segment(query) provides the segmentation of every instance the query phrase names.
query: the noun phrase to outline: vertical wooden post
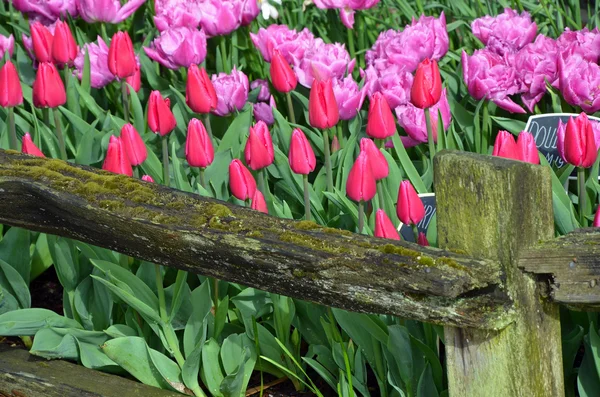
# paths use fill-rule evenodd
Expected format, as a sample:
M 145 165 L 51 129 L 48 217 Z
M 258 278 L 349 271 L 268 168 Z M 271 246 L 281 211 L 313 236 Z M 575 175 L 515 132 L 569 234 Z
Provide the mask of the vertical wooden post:
M 444 151 L 435 157 L 435 185 L 437 209 L 438 240 L 440 247 L 464 250 L 472 255 L 500 261 L 506 278 L 505 293 L 514 300 L 517 313 L 517 322 L 498 332 L 491 332 L 445 327 L 445 339 L 450 397 L 564 396 L 564 383 L 558 306 L 543 300 L 536 282 L 530 275 L 522 273 L 517 267 L 516 260 L 521 249 L 554 237 L 551 183 L 550 169 L 500 158 L 460 152 Z

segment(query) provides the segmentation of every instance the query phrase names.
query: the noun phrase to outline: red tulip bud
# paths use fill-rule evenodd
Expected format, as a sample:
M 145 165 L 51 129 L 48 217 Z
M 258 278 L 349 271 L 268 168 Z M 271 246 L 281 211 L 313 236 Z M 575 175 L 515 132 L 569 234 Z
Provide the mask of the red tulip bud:
M 193 64 L 188 69 L 188 74 L 186 86 L 186 102 L 191 109 L 196 113 L 206 114 L 215 109 L 217 105 L 217 99 L 216 92 L 212 83 L 204 68 L 198 68 L 198 65 Z
M 417 243 L 422 246 L 428 246 L 430 245 L 424 232 L 419 232 L 418 236 Z
M 192 118 L 189 123 L 188 126 L 185 151 L 186 159 L 191 167 L 207 168 L 214 160 L 214 150 L 212 142 L 203 124 L 200 120 Z
M 532 134 L 524 131 L 519 134 L 516 144 L 516 149 L 519 160 L 527 162 L 533 164 L 540 164 L 540 161 L 536 144 L 535 139 Z
M 146 182 L 154 183 L 155 182 L 154 180 L 151 176 L 147 175 L 143 175 L 141 179 Z
M 371 97 L 369 106 L 368 117 L 366 132 L 370 137 L 377 139 L 386 139 L 392 136 L 396 133 L 396 123 L 394 117 L 386 99 L 380 92 L 376 92 Z
M 397 207 L 397 215 L 401 222 L 407 225 L 416 225 L 425 217 L 425 211 L 423 203 L 412 185 L 409 181 L 406 180 L 401 182 L 399 189 Z
M 397 230 L 394 226 L 392 222 L 383 209 L 378 209 L 376 213 L 375 224 L 375 231 L 374 235 L 375 237 L 391 239 L 396 240 L 401 240 Z
M 78 52 L 78 47 L 70 29 L 69 25 L 65 22 L 58 20 L 56 24 L 52 48 L 52 57 L 55 64 L 72 64 L 76 57 Z
M 39 157 L 45 157 L 45 156 L 33 142 L 29 133 L 26 133 L 23 138 L 22 141 L 22 153 Z
M 270 74 L 273 85 L 276 90 L 283 93 L 287 93 L 295 89 L 297 82 L 297 76 L 288 63 L 278 50 L 274 50 L 270 66 Z
M 138 132 L 133 125 L 129 124 L 125 124 L 122 128 L 121 133 L 121 141 L 125 151 L 130 161 L 131 165 L 136 166 L 140 165 L 146 160 L 147 156 L 147 149 L 144 142 Z
M 34 107 L 45 107 L 54 108 L 66 104 L 66 93 L 64 85 L 57 69 L 52 63 L 45 62 L 39 64 L 32 91 Z
M 268 127 L 264 121 L 260 121 L 253 126 L 250 126 L 249 135 L 244 151 L 246 163 L 251 169 L 258 170 L 266 167 L 273 163 L 274 159 L 274 152 L 271 135 L 270 135 Z
M 595 142 L 594 132 L 587 116 L 585 113 L 582 113 L 574 119 L 570 116 L 565 129 L 559 126 L 558 139 L 558 149 L 565 161 L 577 167 L 589 168 L 593 165 L 597 157 L 597 148 Z
M 369 201 L 376 195 L 376 181 L 374 177 L 370 162 L 366 152 L 361 152 L 356 160 L 349 173 L 346 186 L 346 190 L 348 197 L 355 201 Z
M 499 131 L 497 136 L 495 142 L 492 155 L 495 156 L 511 159 L 518 160 L 520 159 L 517 150 L 517 146 L 513 135 L 506 131 L 503 130 Z
M 137 63 L 135 57 L 132 41 L 128 33 L 120 31 L 113 35 L 108 52 L 108 68 L 112 74 L 121 79 L 134 75 Z
M 266 202 L 262 193 L 257 189 L 256 189 L 255 193 L 252 199 L 251 208 L 258 211 L 268 214 L 268 210 Z
M 309 102 L 309 121 L 310 125 L 316 128 L 325 129 L 333 127 L 339 120 L 339 112 L 338 107 L 333 90 L 331 80 L 321 81 L 315 80 L 310 91 Z
M 592 226 L 595 227 L 600 227 L 600 206 L 599 206 L 596 212 Z
M 124 149 L 120 138 L 111 135 L 109 143 L 108 149 L 102 168 L 103 169 L 114 173 L 132 176 L 133 174 L 132 167 L 130 162 Z
M 366 153 L 372 168 L 373 174 L 375 179 L 378 180 L 382 179 L 388 176 L 389 172 L 389 166 L 387 161 L 385 157 L 381 151 L 377 148 L 372 140 L 367 138 L 362 138 L 360 144 L 360 151 Z
M 316 160 L 314 152 L 304 133 L 299 128 L 295 128 L 292 133 L 290 147 L 288 156 L 290 167 L 294 173 L 299 174 L 307 175 L 315 169 L 316 164 Z
M 51 32 L 43 25 L 39 22 L 34 22 L 30 27 L 31 32 L 31 36 L 34 54 L 38 62 L 53 62 L 52 52 L 53 46 L 53 36 Z
M 334 136 L 332 140 L 331 147 L 331 153 L 334 153 L 340 150 L 341 148 L 339 141 L 337 137 L 338 136 Z
M 133 75 L 126 78 L 126 83 L 130 85 L 136 93 L 140 90 L 141 86 L 141 71 L 139 65 L 136 64 L 135 72 Z
M 233 196 L 243 201 L 253 198 L 256 188 L 256 183 L 251 173 L 242 163 L 239 159 L 233 159 L 229 166 L 229 178 L 230 188 Z
M 442 88 L 440 72 L 436 61 L 433 60 L 426 59 L 420 63 L 417 68 L 411 91 L 411 101 L 413 105 L 421 109 L 430 108 L 438 102 L 441 96 Z
M 148 123 L 150 130 L 163 136 L 171 132 L 176 127 L 176 119 L 170 108 L 170 99 L 163 99 L 159 91 L 155 90 L 150 95 L 148 107 Z
M 11 61 L 7 61 L 0 70 L 0 106 L 5 107 L 13 107 L 23 103 L 23 97 L 19 75 L 14 65 Z

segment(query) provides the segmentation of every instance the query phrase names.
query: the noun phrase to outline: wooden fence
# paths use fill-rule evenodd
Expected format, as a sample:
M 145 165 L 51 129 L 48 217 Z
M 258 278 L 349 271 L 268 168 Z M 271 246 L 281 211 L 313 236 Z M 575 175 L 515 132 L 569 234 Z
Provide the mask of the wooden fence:
M 560 302 L 583 310 L 600 305 L 600 234 L 589 228 L 555 240 L 550 168 L 493 157 L 459 152 L 440 152 L 435 159 L 435 184 L 439 249 L 359 235 L 306 222 L 278 219 L 249 209 L 90 168 L 72 165 L 58 160 L 34 158 L 9 151 L 0 151 L 0 223 L 72 238 L 157 263 L 301 299 L 358 312 L 389 314 L 444 325 L 450 396 L 564 396 L 559 310 Z

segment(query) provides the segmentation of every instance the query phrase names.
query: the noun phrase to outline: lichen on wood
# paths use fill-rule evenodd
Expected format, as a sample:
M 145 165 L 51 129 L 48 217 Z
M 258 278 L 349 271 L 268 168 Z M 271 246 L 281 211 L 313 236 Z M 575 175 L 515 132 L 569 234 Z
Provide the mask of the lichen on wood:
M 410 243 L 379 239 L 321 226 L 311 222 L 280 219 L 246 208 L 87 167 L 77 166 L 57 160 L 37 158 L 0 150 L 0 222 L 77 239 L 157 263 L 281 294 L 353 311 L 391 314 L 424 321 L 489 329 L 501 329 L 513 321 L 512 303 L 508 296 L 494 293 L 501 285 L 499 265 L 496 261 L 478 260 L 463 254 Z

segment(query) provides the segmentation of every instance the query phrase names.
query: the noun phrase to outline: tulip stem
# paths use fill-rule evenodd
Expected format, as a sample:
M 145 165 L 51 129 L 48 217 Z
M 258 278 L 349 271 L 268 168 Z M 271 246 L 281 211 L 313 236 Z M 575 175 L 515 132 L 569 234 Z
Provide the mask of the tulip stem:
M 63 133 L 60 121 L 59 112 L 58 107 L 53 109 L 56 134 L 59 142 L 59 146 L 61 158 L 62 160 L 66 161 L 68 160 Z
M 326 130 L 323 131 L 324 159 L 326 168 L 327 188 L 327 192 L 333 192 L 333 180 L 331 160 L 330 155 L 329 132 Z
M 205 179 L 205 174 L 204 176 L 205 169 L 202 167 L 200 167 L 199 170 L 199 177 L 201 186 L 205 189 L 207 189 Z
M 362 233 L 364 226 L 364 202 L 362 199 L 358 204 L 358 234 L 362 234 Z
M 304 194 L 305 216 L 305 220 L 310 220 L 311 211 L 310 204 L 310 194 L 309 187 L 308 176 L 306 173 L 304 176 L 303 174 Z
M 125 80 L 121 80 L 121 86 L 123 105 L 123 110 L 125 123 L 129 123 L 129 108 L 128 89 L 127 84 Z
M 258 171 L 258 186 L 261 193 L 266 196 L 265 179 L 265 175 L 266 171 L 265 168 L 263 168 Z
M 213 292 L 214 308 L 215 316 L 219 305 L 219 280 L 215 278 L 213 278 Z
M 358 28 L 357 27 L 358 41 L 358 45 L 359 49 L 365 49 L 365 33 L 366 35 L 365 27 L 365 23 L 363 13 L 359 11 L 360 12 L 356 12 L 356 16 Z M 365 69 L 365 59 L 363 54 L 357 61 L 361 69 Z
M 489 102 L 485 101 L 482 107 L 483 107 L 482 127 L 481 132 L 481 154 L 488 154 L 488 149 L 491 136 L 490 137 L 491 131 L 488 127 L 489 125 L 489 110 L 488 108 Z
M 292 124 L 294 124 L 296 123 L 294 111 L 293 104 L 290 92 L 287 92 L 286 94 L 288 109 L 289 117 Z
M 14 112 L 14 108 L 9 106 L 8 111 L 8 120 L 9 128 L 10 148 L 13 150 L 18 150 L 18 145 L 16 133 L 15 119 Z
M 168 143 L 168 135 L 167 135 L 162 138 L 162 142 L 163 170 L 163 184 L 168 187 L 169 187 L 170 183 L 169 168 Z
M 377 191 L 379 206 L 380 208 L 385 210 L 384 203 L 385 186 L 383 182 L 380 180 L 378 181 L 377 182 Z
M 428 139 L 429 150 L 429 154 L 431 162 L 431 166 L 433 166 L 433 161 L 436 151 L 434 139 L 429 108 L 424 109 L 424 110 L 426 126 Z
M 226 43 L 226 39 L 225 36 L 221 36 L 220 44 L 220 48 L 223 71 L 229 74 L 230 72 L 228 64 L 227 55 Z
M 586 202 L 586 198 L 585 175 L 585 168 L 581 167 L 578 167 L 577 170 L 578 187 L 579 207 L 579 211 L 580 221 L 581 227 L 587 227 L 587 219 L 585 218 Z
M 354 30 L 349 28 L 347 28 L 347 29 L 348 48 L 350 53 L 350 57 L 354 59 L 356 56 L 355 46 L 354 39 Z
M 160 317 L 165 324 L 168 323 L 168 316 L 166 310 L 166 302 L 162 275 L 160 265 L 155 264 L 155 278 L 158 296 Z
M 212 129 L 210 119 L 210 114 L 208 113 L 206 113 L 203 118 L 204 118 L 204 125 L 211 140 L 212 142 L 213 137 L 212 133 Z
M 416 243 L 418 243 L 419 233 L 419 232 L 418 228 L 416 224 L 413 224 L 412 227 L 415 241 L 414 239 L 415 244 Z

